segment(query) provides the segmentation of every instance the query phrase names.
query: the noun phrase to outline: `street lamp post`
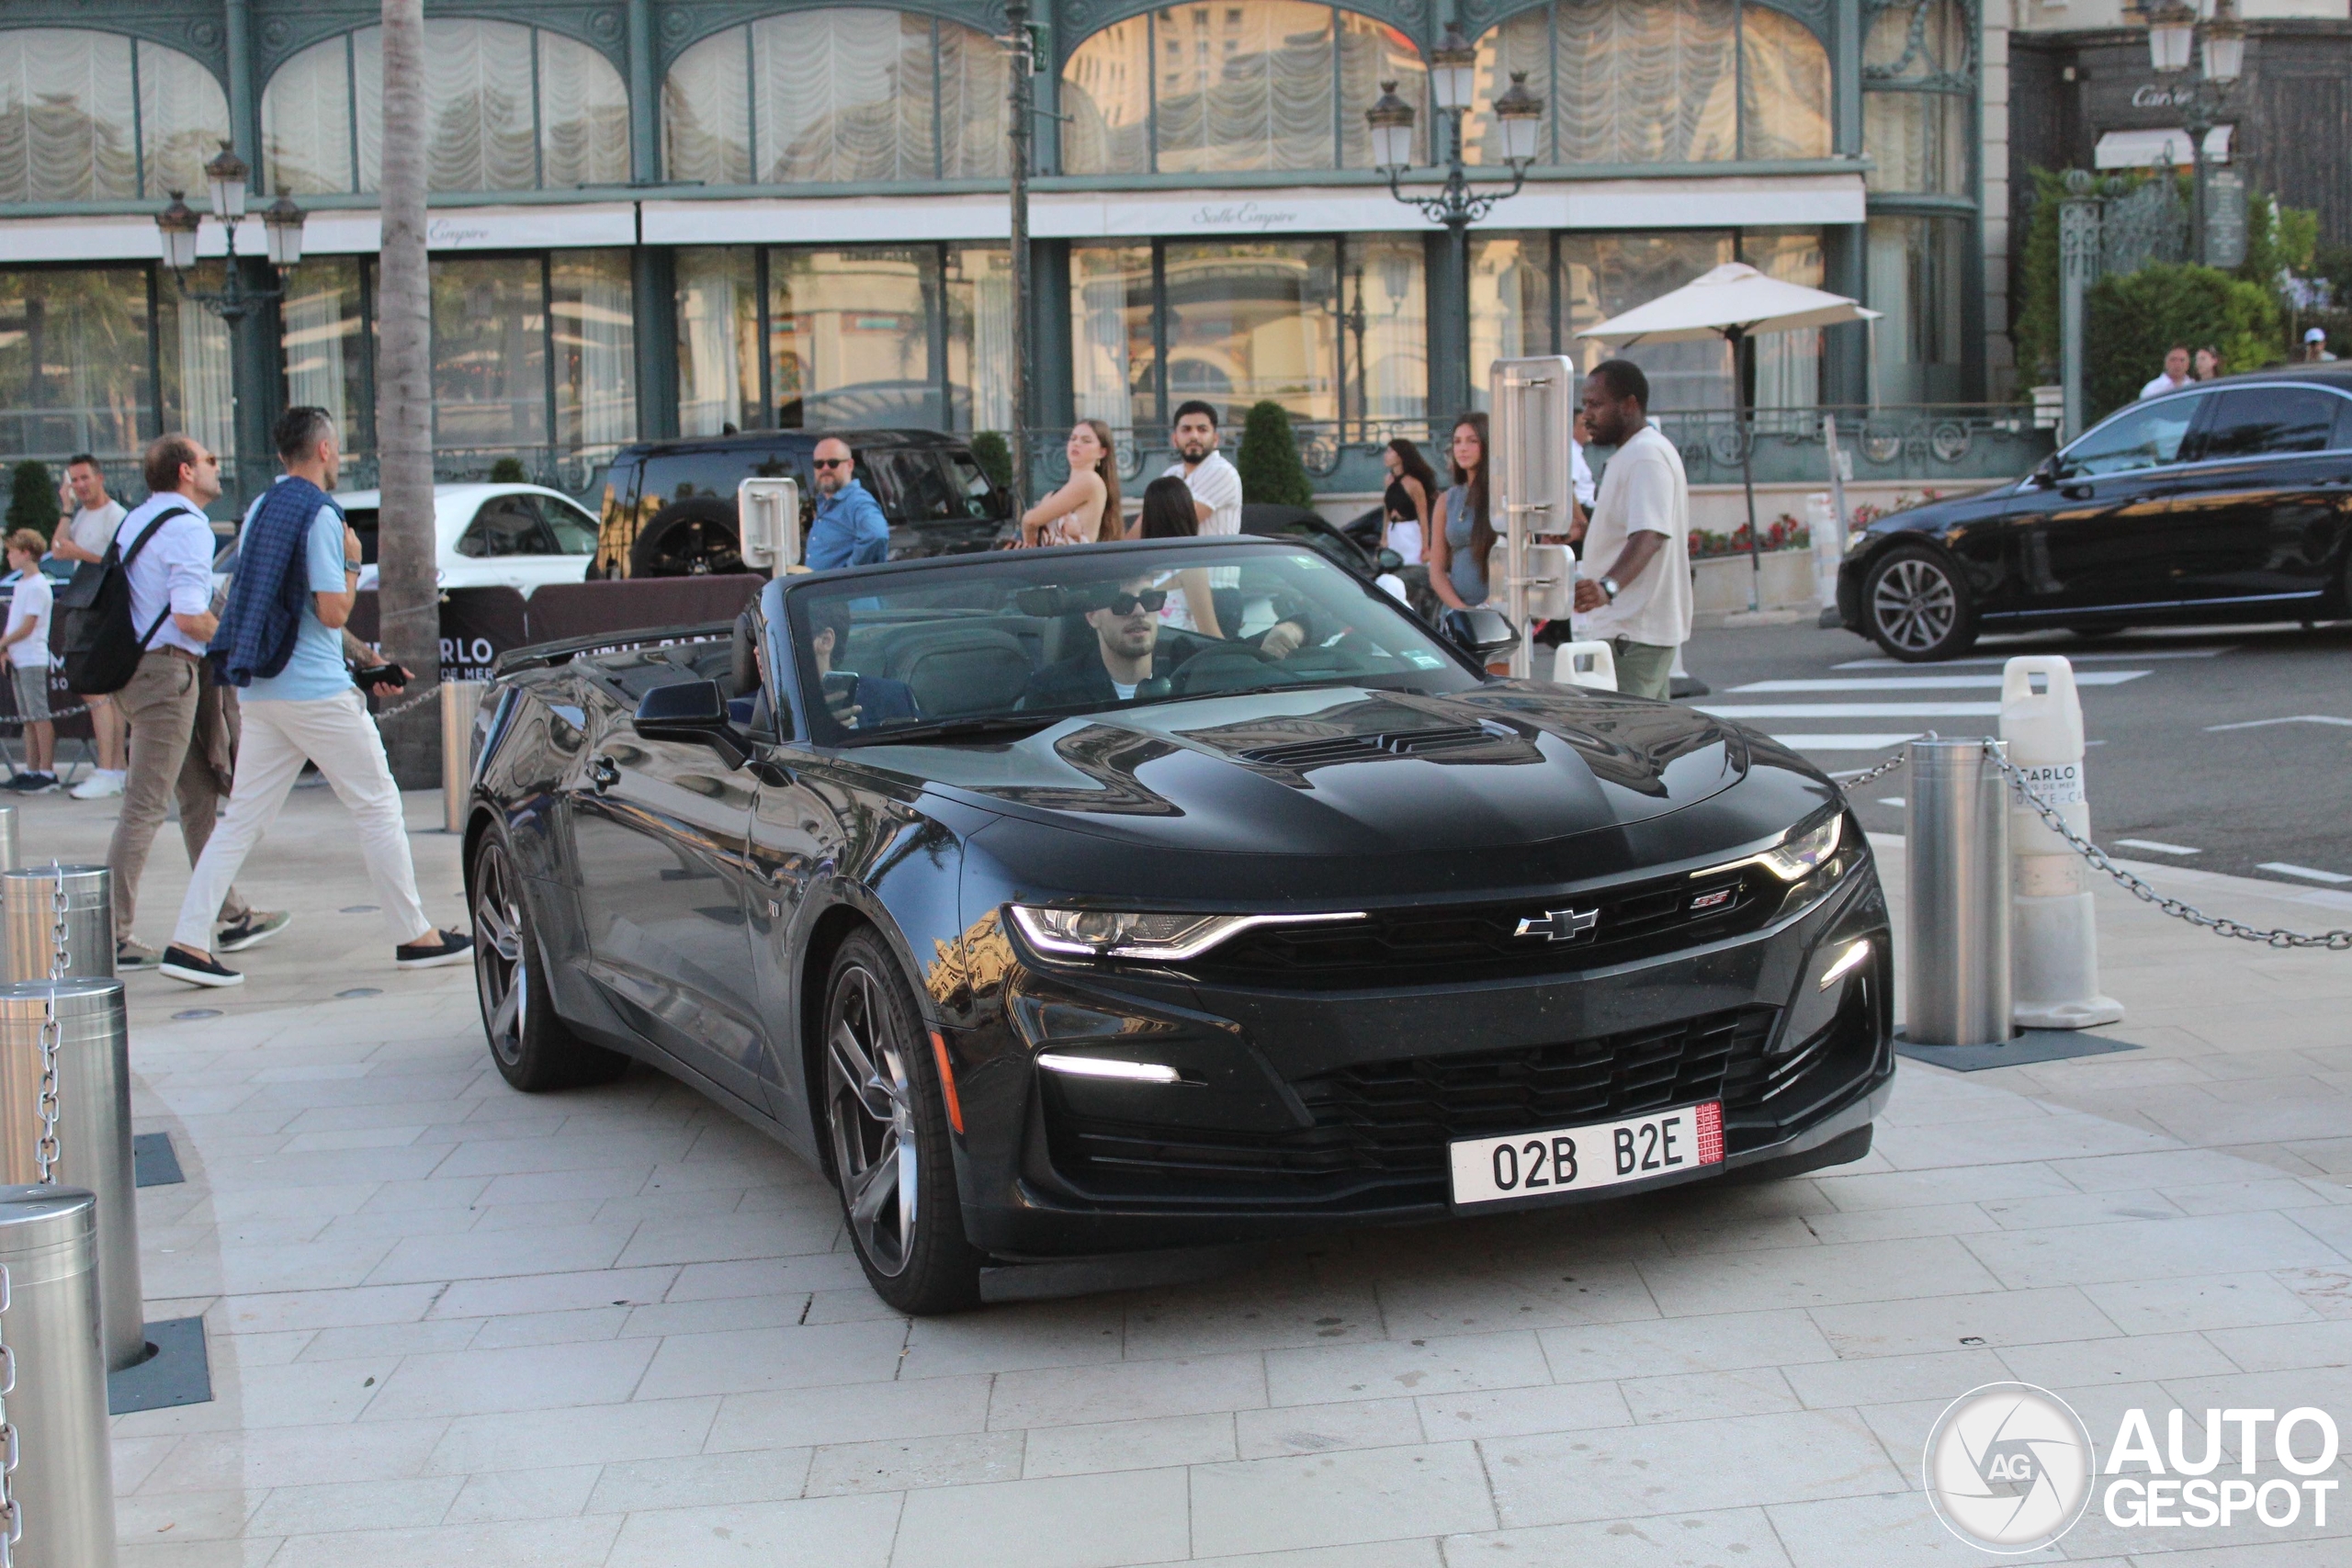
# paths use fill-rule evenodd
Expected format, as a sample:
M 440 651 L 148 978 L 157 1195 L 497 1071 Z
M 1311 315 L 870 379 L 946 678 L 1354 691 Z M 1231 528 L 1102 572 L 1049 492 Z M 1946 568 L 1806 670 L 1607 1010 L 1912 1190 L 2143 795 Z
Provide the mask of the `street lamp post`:
M 1524 72 L 1512 72 L 1509 87 L 1493 104 L 1512 179 L 1507 189 L 1475 191 L 1464 160 L 1463 120 L 1475 97 L 1476 51 L 1451 23 L 1430 56 L 1430 85 L 1437 110 L 1446 123 L 1442 130 L 1445 178 L 1437 195 L 1414 195 L 1402 190 L 1402 179 L 1412 162 L 1415 108 L 1396 94 L 1396 81 L 1382 82 L 1382 96 L 1367 112 L 1375 168 L 1387 175 L 1393 197 L 1417 208 L 1448 231 L 1454 298 L 1446 302 L 1460 332 L 1460 357 L 1453 369 L 1461 378 L 1462 402 L 1466 403 L 1471 387 L 1467 227 L 1489 215 L 1495 205 L 1523 189 L 1527 169 L 1534 160 L 1544 111 L 1544 101 L 1527 89 Z
M 197 263 L 204 218 L 186 203 L 183 191 L 172 190 L 170 204 L 156 218 L 164 261 L 181 297 L 211 310 L 229 326 L 232 345 L 243 346 L 242 328 L 247 318 L 283 296 L 283 275 L 301 260 L 307 215 L 282 188 L 277 200 L 260 212 L 267 259 L 281 278 L 281 287 L 254 286 L 244 279 L 237 246 L 237 231 L 247 211 L 249 167 L 224 140 L 220 152 L 205 165 L 212 216 L 225 230 L 224 287 L 215 291 L 191 288 L 187 275 Z M 246 377 L 237 377 L 235 367 L 250 356 L 232 348 L 232 400 L 258 394 L 257 385 L 237 386 L 239 379 L 253 383 L 259 368 L 249 365 Z M 241 445 L 240 471 L 245 459 Z
M 2196 10 L 2185 0 L 2170 0 L 2149 13 L 2149 44 L 2152 65 L 2161 75 L 2175 76 L 2187 70 L 2195 45 L 2201 41 L 2201 73 L 2186 101 L 2182 102 L 2184 129 L 2190 141 L 2192 170 L 2192 254 L 2200 265 L 2208 261 L 2207 164 L 2205 143 L 2224 108 L 2242 70 L 2245 29 L 2236 12 L 2234 0 L 2216 0 L 2213 17 L 2200 24 Z

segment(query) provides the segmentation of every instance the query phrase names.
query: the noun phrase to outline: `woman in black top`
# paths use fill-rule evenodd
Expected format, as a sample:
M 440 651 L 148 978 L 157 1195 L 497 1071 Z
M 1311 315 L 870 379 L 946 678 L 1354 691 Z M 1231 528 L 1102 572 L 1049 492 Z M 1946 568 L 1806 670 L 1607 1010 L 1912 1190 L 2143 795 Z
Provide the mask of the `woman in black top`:
M 1171 475 L 1154 479 L 1145 490 L 1138 522 L 1138 537 L 1147 538 L 1196 536 L 1200 520 L 1190 491 L 1182 479 Z M 1211 637 L 1222 637 L 1213 601 L 1208 572 L 1202 568 L 1180 570 L 1159 586 L 1173 590 L 1159 613 L 1164 626 L 1199 632 Z
M 1385 547 L 1396 550 L 1406 566 L 1419 564 L 1424 558 L 1432 503 L 1441 488 L 1434 472 L 1413 442 L 1402 436 L 1392 440 L 1383 451 L 1383 460 L 1390 478 L 1383 497 Z

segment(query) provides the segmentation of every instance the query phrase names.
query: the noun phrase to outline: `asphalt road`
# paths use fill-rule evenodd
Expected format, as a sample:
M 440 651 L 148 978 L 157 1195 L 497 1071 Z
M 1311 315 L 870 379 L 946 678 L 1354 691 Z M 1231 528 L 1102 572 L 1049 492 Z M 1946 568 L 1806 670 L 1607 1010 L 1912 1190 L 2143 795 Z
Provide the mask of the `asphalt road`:
M 1982 639 L 1970 659 L 1932 665 L 1898 665 L 1855 634 L 1807 625 L 1701 629 L 1685 650 L 1685 667 L 1713 689 L 1689 701 L 1782 737 L 1831 773 L 1865 768 L 1892 753 L 1906 733 L 1997 734 L 1998 680 L 2004 660 L 2018 653 L 2060 653 L 2075 662 L 2088 739 L 2086 773 L 2095 840 L 2120 856 L 2352 892 L 2352 622 L 2299 626 L 2143 631 L 2092 639 L 2060 631 Z M 1903 831 L 1901 773 L 1864 788 L 1857 805 L 1871 831 Z

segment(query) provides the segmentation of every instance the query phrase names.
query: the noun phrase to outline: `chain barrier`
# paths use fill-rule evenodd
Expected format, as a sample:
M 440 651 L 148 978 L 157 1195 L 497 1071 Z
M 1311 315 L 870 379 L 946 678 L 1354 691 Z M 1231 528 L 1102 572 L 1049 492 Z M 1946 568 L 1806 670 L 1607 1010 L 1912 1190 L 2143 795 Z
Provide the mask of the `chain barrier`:
M 52 860 L 52 909 L 51 985 L 44 998 L 44 1017 L 41 1033 L 41 1076 L 38 1108 L 41 1132 L 36 1146 L 37 1175 L 40 1185 L 51 1185 L 60 1151 L 57 1129 L 60 1115 L 58 1066 L 62 1034 L 56 1010 L 56 986 L 64 979 L 70 958 L 68 948 L 68 902 L 61 864 Z
M 442 682 L 437 681 L 405 697 L 402 701 L 381 709 L 373 716 L 379 726 L 413 711 L 437 697 Z
M 2117 865 L 2098 845 L 2072 830 L 2061 812 L 2039 793 L 2021 770 L 2001 754 L 1996 741 L 1984 741 L 1985 755 L 2041 820 L 2091 866 L 2102 872 L 2135 897 L 2156 908 L 2160 912 L 2224 937 L 2252 942 L 2280 950 L 2316 948 L 2340 952 L 2352 951 L 2352 929 L 2340 928 L 2315 933 L 2253 927 L 2228 918 L 2211 915 L 2184 901 L 2165 896 L 2146 881 Z M 1903 752 L 1879 764 L 1849 774 L 1831 774 L 1847 793 L 1900 769 L 1907 759 Z M 1931 732 L 1923 739 L 1939 739 Z
M 4 1399 L 16 1389 L 16 1367 L 14 1354 L 6 1342 L 5 1332 L 0 1332 L 0 1568 L 13 1568 L 15 1550 L 21 1538 L 23 1524 L 21 1506 L 13 1491 L 13 1477 L 19 1465 L 19 1436 L 7 1416 Z M 0 1323 L 4 1323 L 11 1300 L 10 1278 L 6 1264 L 0 1264 Z

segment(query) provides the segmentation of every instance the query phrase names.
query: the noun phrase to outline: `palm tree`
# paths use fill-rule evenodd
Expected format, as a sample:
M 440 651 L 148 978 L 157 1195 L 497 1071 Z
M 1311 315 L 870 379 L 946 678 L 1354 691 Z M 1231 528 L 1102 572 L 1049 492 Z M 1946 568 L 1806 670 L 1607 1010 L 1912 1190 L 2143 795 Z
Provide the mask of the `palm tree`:
M 422 0 L 383 0 L 380 192 L 381 249 L 377 306 L 379 327 L 377 423 L 381 503 L 379 524 L 379 637 L 385 655 L 416 675 L 411 694 L 436 682 L 439 675 L 438 613 L 435 567 L 430 335 Z M 387 727 L 386 741 L 393 772 L 403 786 L 429 787 L 438 783 L 438 725 L 433 709 L 415 710 Z

